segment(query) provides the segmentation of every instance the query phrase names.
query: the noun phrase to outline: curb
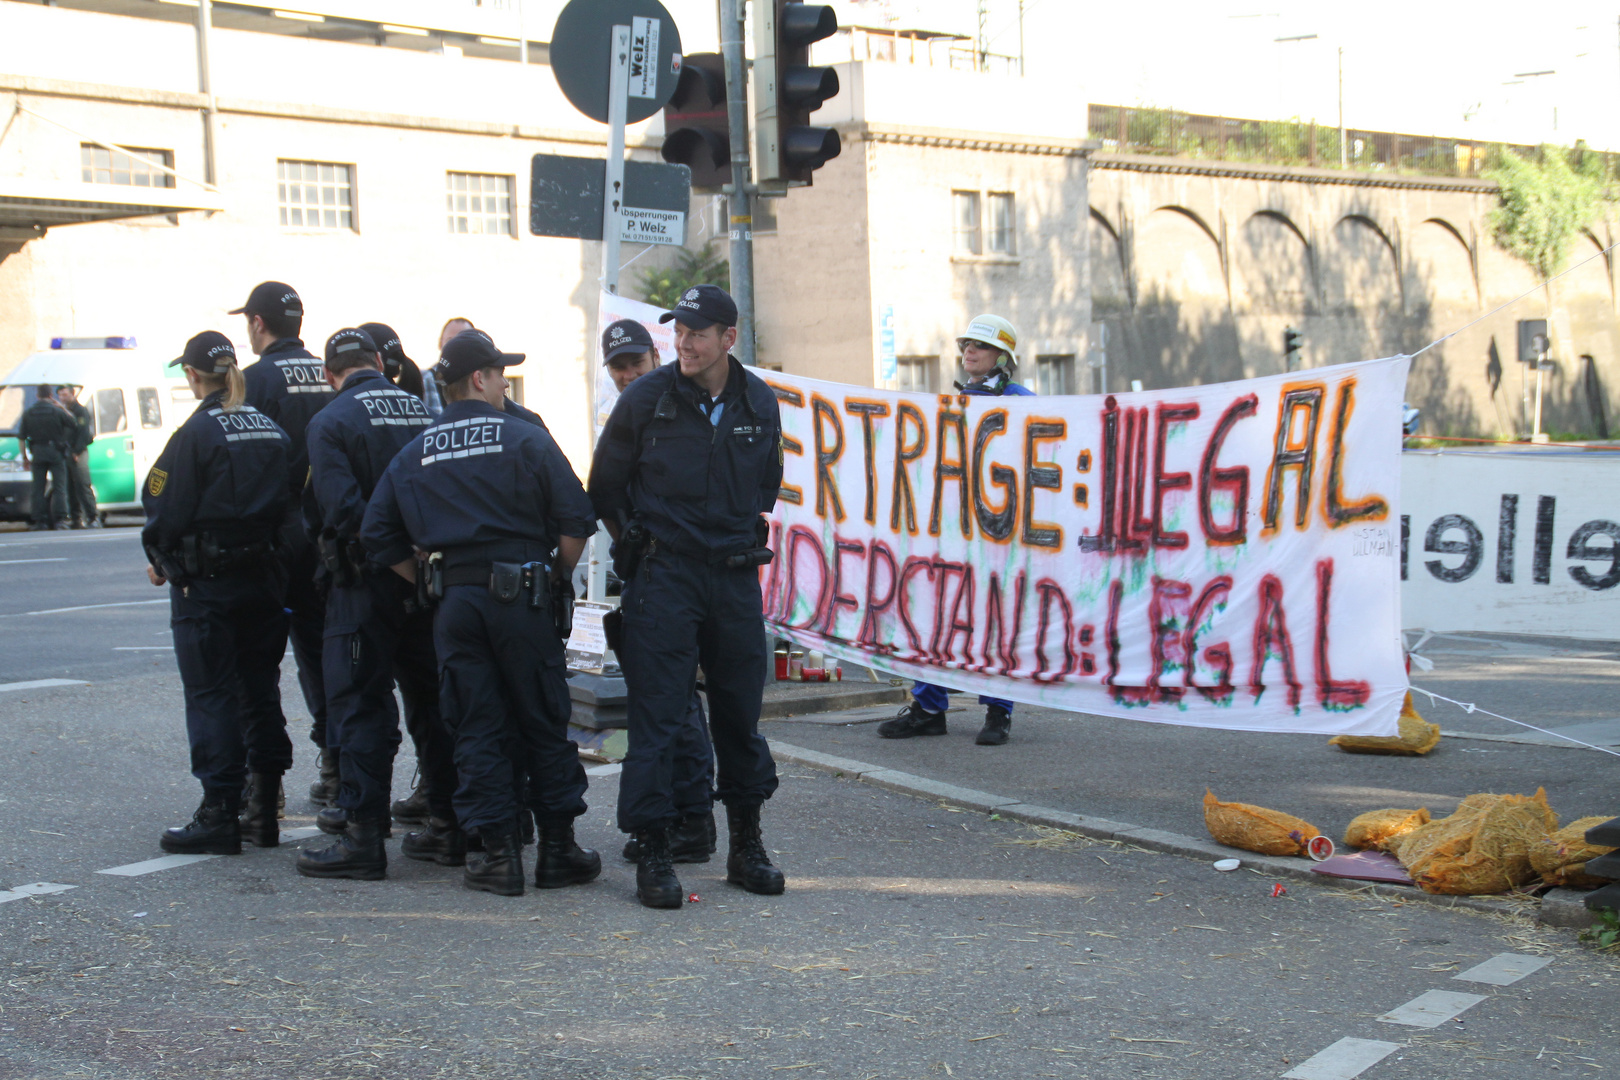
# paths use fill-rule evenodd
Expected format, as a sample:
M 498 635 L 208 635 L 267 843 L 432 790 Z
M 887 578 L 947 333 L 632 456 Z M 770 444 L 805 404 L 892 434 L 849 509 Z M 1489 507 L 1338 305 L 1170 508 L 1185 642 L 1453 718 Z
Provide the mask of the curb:
M 1487 897 L 1445 896 L 1426 893 L 1418 889 L 1330 877 L 1312 872 L 1310 862 L 1260 855 L 1209 840 L 1026 803 L 1019 799 L 991 794 L 876 765 L 770 740 L 774 759 L 841 775 L 900 793 L 930 799 L 1030 824 L 1061 829 L 1095 839 L 1129 843 L 1148 850 L 1208 861 L 1239 857 L 1245 866 L 1279 878 L 1362 889 L 1382 898 L 1503 915 L 1518 915 L 1528 912 L 1525 903 Z
M 870 688 L 864 687 L 832 693 L 819 693 L 813 692 L 796 695 L 786 693 L 763 699 L 760 719 L 766 720 L 884 705 L 902 705 L 909 699 L 909 691 L 904 688 L 873 684 Z

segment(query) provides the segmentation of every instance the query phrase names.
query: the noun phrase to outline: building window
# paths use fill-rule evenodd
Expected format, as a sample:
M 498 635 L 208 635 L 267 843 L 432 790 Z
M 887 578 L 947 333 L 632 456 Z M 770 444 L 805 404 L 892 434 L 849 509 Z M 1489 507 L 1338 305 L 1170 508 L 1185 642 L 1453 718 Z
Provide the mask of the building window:
M 1064 395 L 1076 393 L 1075 380 L 1075 357 L 1071 355 L 1047 355 L 1037 357 L 1035 368 L 1035 390 L 1039 395 Z
M 992 254 L 1016 255 L 1016 218 L 1014 197 L 1012 193 L 990 193 L 988 197 L 989 223 L 988 249 Z
M 354 226 L 352 172 L 349 165 L 300 161 L 277 160 L 277 190 L 281 225 L 290 227 L 352 230 Z
M 897 357 L 897 390 L 930 393 L 935 392 L 937 385 L 938 358 L 933 356 Z
M 455 234 L 512 236 L 512 177 L 506 176 L 451 172 L 447 174 L 447 204 L 449 232 Z
M 954 249 L 957 254 L 982 254 L 982 243 L 979 193 L 974 191 L 953 191 L 954 215 Z
M 81 147 L 82 182 L 154 188 L 173 188 L 175 184 L 173 174 L 164 170 L 173 168 L 173 154 L 167 150 L 128 148 L 127 152 L 112 150 L 85 142 Z

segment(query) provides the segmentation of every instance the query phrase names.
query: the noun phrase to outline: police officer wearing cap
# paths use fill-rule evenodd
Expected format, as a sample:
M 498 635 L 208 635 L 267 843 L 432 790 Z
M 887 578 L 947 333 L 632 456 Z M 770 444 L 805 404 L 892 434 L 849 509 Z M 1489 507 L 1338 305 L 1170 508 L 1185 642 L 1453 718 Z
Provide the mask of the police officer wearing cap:
M 728 353 L 736 338 L 737 308 L 729 295 L 713 285 L 690 288 L 661 321 L 675 320 L 678 360 L 632 382 L 621 395 L 597 444 L 589 488 L 596 512 L 616 538 L 616 561 L 623 584 L 621 660 L 629 697 L 629 746 L 620 779 L 619 828 L 634 835 L 638 845 L 637 896 L 647 907 L 680 907 L 683 893 L 673 868 L 669 830 L 681 817 L 673 796 L 674 759 L 684 730 L 697 667 L 702 664 L 718 771 L 718 797 L 727 807 L 730 841 L 726 880 L 756 894 L 782 893 L 784 876 L 770 861 L 761 838 L 760 809 L 778 785 L 773 759 L 757 727 L 767 663 L 758 567 L 769 561 L 763 515 L 775 505 L 782 473 L 780 416 L 773 391 Z
M 717 849 L 717 831 L 713 811 L 714 783 L 714 756 L 701 698 L 694 687 L 687 712 L 688 723 L 676 737 L 673 762 L 672 797 L 679 818 L 670 830 L 670 847 L 673 863 L 705 863 Z M 617 391 L 622 394 L 631 383 L 659 367 L 658 352 L 646 327 L 635 319 L 621 319 L 607 326 L 600 337 L 603 362 Z M 640 862 L 640 846 L 633 836 L 626 844 L 621 855 L 630 862 Z
M 212 330 L 194 336 L 171 366 L 180 365 L 200 406 L 169 440 L 146 479 L 141 495 L 147 518 L 142 533 L 152 585 L 169 585 L 173 642 L 184 689 L 192 771 L 203 786 L 203 799 L 189 825 L 165 831 L 160 841 L 164 851 L 189 854 L 238 854 L 244 837 L 257 846 L 274 847 L 280 842 L 274 794 L 293 756 L 280 706 L 279 665 L 286 645 L 285 570 L 274 549 L 289 497 L 289 438 L 272 419 L 245 402 L 246 387 L 230 340 Z M 243 784 L 250 769 L 257 790 L 267 794 L 259 813 L 238 821 Z
M 384 375 L 392 383 L 426 401 L 426 384 L 420 368 L 405 352 L 398 335 L 390 325 L 377 322 L 367 322 L 358 326 L 375 342 L 382 357 Z
M 326 849 L 304 849 L 296 865 L 305 876 L 379 879 L 385 876 L 390 784 L 401 731 L 393 693 L 396 681 L 403 697 L 416 707 L 425 745 L 419 753 L 439 817 L 453 820 L 449 801 L 455 782 L 448 735 L 438 721 L 437 660 L 433 647 L 431 611 L 417 602 L 413 585 L 369 558 L 358 538 L 369 498 L 397 452 L 433 422 L 421 399 L 391 384 L 383 373 L 384 353 L 365 330 L 350 328 L 333 333 L 325 345 L 325 370 L 338 398 L 311 421 L 306 434 L 311 473 L 304 500 L 305 521 L 328 580 L 324 672 L 329 740 L 339 757 L 340 781 L 337 806 L 320 811 L 318 826 L 342 837 Z
M 966 382 L 954 383 L 962 394 L 994 396 L 1033 396 L 1033 392 L 1013 379 L 1012 370 L 1017 364 L 1017 334 L 1011 323 L 998 315 L 988 314 L 975 317 L 957 341 Z M 949 707 L 948 691 L 943 687 L 918 681 L 913 686 L 913 701 L 877 729 L 881 738 L 896 739 L 947 734 L 946 713 Z M 986 707 L 985 721 L 975 740 L 977 745 L 989 746 L 1002 745 L 1009 741 L 1013 707 L 1012 701 L 981 695 L 978 702 Z
M 564 649 L 551 599 L 553 579 L 567 579 L 595 527 L 589 501 L 562 452 L 544 429 L 504 414 L 505 368 L 523 362 L 523 354 L 502 354 L 482 331 L 466 331 L 447 342 L 435 371 L 447 403 L 439 419 L 397 455 L 374 491 L 360 535 L 372 559 L 411 579 L 424 574 L 427 594 L 437 600 L 433 632 L 441 674 L 441 709 L 455 732 L 454 760 L 459 781 L 453 804 L 461 829 L 477 832 L 485 851 L 467 856 L 463 884 L 473 889 L 518 896 L 525 888 L 517 821 L 520 808 L 532 810 L 541 825 L 534 883 L 544 889 L 588 882 L 600 874 L 600 857 L 574 842 L 574 819 L 585 811 L 586 778 L 576 744 L 566 738 L 571 703 L 564 675 Z M 528 774 L 528 785 L 519 791 L 517 773 Z
M 248 403 L 275 421 L 291 439 L 290 498 L 279 544 L 288 572 L 286 605 L 291 613 L 289 632 L 302 693 L 312 718 L 311 738 L 318 748 L 320 778 L 309 790 L 315 802 L 328 805 L 335 799 L 338 780 L 337 759 L 327 749 L 325 693 L 321 675 L 325 601 L 316 583 L 317 556 L 304 531 L 300 506 L 308 471 L 305 431 L 311 419 L 334 398 L 320 359 L 307 351 L 299 337 L 304 311 L 301 299 L 291 286 L 273 280 L 256 285 L 244 305 L 229 314 L 244 314 L 251 349 L 261 359 L 244 370 Z
M 37 389 L 37 398 L 21 417 L 17 431 L 23 467 L 32 473 L 30 530 L 63 529 L 69 526 L 68 513 L 69 464 L 77 434 L 73 418 L 54 396 L 54 388 L 49 384 L 41 384 Z

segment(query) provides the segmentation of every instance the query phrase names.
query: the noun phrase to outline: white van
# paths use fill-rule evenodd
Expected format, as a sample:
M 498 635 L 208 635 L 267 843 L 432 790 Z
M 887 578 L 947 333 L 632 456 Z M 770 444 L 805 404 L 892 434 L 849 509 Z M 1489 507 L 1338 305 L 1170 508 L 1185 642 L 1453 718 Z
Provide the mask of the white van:
M 141 510 L 140 485 L 174 430 L 195 411 L 196 403 L 178 368 L 166 368 L 169 357 L 157 357 L 138 349 L 134 337 L 53 338 L 50 349 L 31 355 L 0 380 L 0 520 L 28 520 L 31 515 L 31 473 L 22 466 L 16 434 L 23 413 L 36 399 L 39 384 L 79 386 L 79 401 L 90 411 L 95 438 L 89 450 L 89 464 L 100 513 Z

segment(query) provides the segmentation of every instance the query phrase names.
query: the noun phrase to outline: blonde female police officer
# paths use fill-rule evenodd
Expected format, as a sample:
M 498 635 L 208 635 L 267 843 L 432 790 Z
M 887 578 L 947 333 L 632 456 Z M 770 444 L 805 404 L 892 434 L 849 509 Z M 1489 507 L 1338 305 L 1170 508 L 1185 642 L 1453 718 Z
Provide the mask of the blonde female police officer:
M 279 844 L 275 798 L 261 800 L 261 813 L 241 823 L 237 817 L 247 770 L 276 788 L 293 757 L 280 706 L 279 667 L 288 634 L 285 608 L 286 572 L 277 557 L 275 538 L 288 512 L 290 439 L 274 421 L 245 402 L 246 389 L 233 346 L 223 334 L 211 331 L 194 336 L 171 366 L 180 365 L 200 406 L 171 438 L 148 475 L 142 494 L 147 519 L 142 535 L 153 586 L 169 585 L 174 649 L 184 688 L 192 771 L 203 786 L 203 799 L 190 824 L 164 832 L 160 846 L 170 853 L 239 854 L 244 833 L 258 847 Z
M 955 384 L 964 395 L 1027 396 L 1034 393 L 1012 379 L 1012 370 L 1017 364 L 1017 336 L 1012 324 L 1000 316 L 986 314 L 975 317 L 957 341 L 967 381 Z M 948 707 L 948 692 L 944 687 L 918 681 L 914 684 L 912 701 L 894 718 L 878 726 L 878 734 L 884 738 L 895 739 L 946 734 L 946 711 Z M 979 702 L 987 707 L 984 724 L 975 741 L 979 745 L 1004 745 L 1010 737 L 1013 702 L 981 695 Z

